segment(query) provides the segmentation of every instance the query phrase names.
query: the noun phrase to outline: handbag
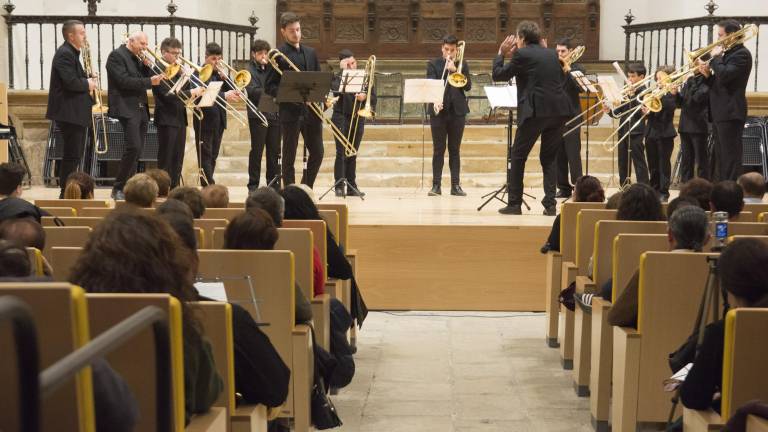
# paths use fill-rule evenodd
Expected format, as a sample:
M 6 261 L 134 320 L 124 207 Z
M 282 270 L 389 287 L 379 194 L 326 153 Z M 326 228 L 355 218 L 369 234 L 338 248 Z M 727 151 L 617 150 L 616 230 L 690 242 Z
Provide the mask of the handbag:
M 310 397 L 311 397 L 310 404 L 312 422 L 316 429 L 321 430 L 329 429 L 341 426 L 342 422 L 339 417 L 335 407 L 328 395 L 328 390 L 326 384 L 326 376 L 331 377 L 336 365 L 336 361 L 332 356 L 316 344 L 314 329 L 311 332 L 313 344 L 313 355 L 315 356 L 313 385 Z M 323 371 L 321 372 L 321 363 Z

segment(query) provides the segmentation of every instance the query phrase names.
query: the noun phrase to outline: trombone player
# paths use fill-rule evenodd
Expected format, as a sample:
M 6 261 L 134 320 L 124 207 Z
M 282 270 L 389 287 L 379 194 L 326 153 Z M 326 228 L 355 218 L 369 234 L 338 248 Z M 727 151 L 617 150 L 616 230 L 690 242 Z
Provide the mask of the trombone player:
M 205 91 L 201 86 L 190 90 L 186 87 L 180 90 L 178 95 L 171 92 L 172 87 L 180 78 L 181 73 L 170 79 L 165 79 L 158 85 L 152 87 L 155 103 L 154 119 L 157 129 L 159 146 L 158 153 L 158 167 L 168 172 L 171 180 L 171 189 L 179 186 L 186 139 L 187 117 L 186 107 L 181 98 L 197 98 Z M 164 61 L 165 66 L 177 64 L 182 50 L 181 42 L 172 36 L 163 40 L 160 46 L 161 62 L 156 63 L 157 67 L 162 68 Z
M 366 77 L 370 89 L 362 88 L 363 92 L 355 94 L 347 93 L 339 94 L 339 100 L 334 104 L 332 120 L 339 130 L 347 134 L 348 139 L 353 143 L 355 149 L 359 149 L 364 131 L 366 117 L 360 113 L 367 101 L 367 92 L 370 90 L 371 98 L 370 105 L 375 108 L 376 102 L 376 95 L 373 87 L 373 76 Z M 336 155 L 334 167 L 335 195 L 340 197 L 345 196 L 364 196 L 356 184 L 356 156 L 346 157 L 344 145 L 336 138 Z M 357 61 L 350 49 L 344 49 L 339 52 L 339 65 L 342 70 L 352 70 L 358 68 Z M 340 91 L 342 73 L 341 72 L 332 79 L 332 90 Z M 346 185 L 341 180 L 346 179 Z
M 742 135 L 747 113 L 746 89 L 752 68 L 752 55 L 740 39 L 726 51 L 719 43 L 710 52 L 711 60 L 707 63 L 697 58 L 697 65 L 709 88 L 709 114 L 715 137 L 715 151 L 716 169 L 719 168 L 719 180 L 737 180 L 742 170 Z M 732 19 L 726 19 L 717 24 L 718 41 L 732 39 L 742 28 L 738 22 Z
M 123 188 L 128 178 L 136 172 L 138 159 L 145 144 L 149 118 L 147 91 L 160 83 L 163 78 L 163 74 L 154 74 L 150 68 L 153 64 L 151 60 L 143 54 L 147 47 L 147 36 L 144 32 L 138 31 L 131 34 L 123 44 L 109 54 L 106 65 L 108 84 L 108 96 L 109 116 L 118 119 L 122 125 L 126 144 L 126 149 L 122 156 L 116 178 L 111 195 L 114 200 L 124 200 Z
M 581 140 L 580 127 L 563 138 L 557 156 L 557 182 L 558 192 L 555 198 L 568 198 L 572 195 L 573 186 L 578 178 L 582 176 Z M 556 42 L 556 51 L 563 65 L 563 71 L 566 75 L 564 89 L 568 97 L 572 111 L 572 116 L 577 116 L 581 111 L 580 97 L 581 86 L 571 74 L 572 71 L 586 72 L 582 65 L 576 62 L 568 64 L 567 60 L 573 51 L 573 46 L 571 40 L 567 38 L 562 38 Z M 570 171 L 570 183 L 568 176 Z
M 433 186 L 427 195 L 432 196 L 441 195 L 441 181 L 446 145 L 446 139 L 449 155 L 449 165 L 451 176 L 451 195 L 458 196 L 466 196 L 460 185 L 460 148 L 466 121 L 466 116 L 469 112 L 468 100 L 465 93 L 472 88 L 469 66 L 463 58 L 463 45 L 461 54 L 458 49 L 459 41 L 454 35 L 448 35 L 443 38 L 442 49 L 442 56 L 427 62 L 427 78 L 444 80 L 446 84 L 442 103 L 431 104 L 427 107 L 430 117 L 430 124 L 433 143 Z M 449 77 L 458 71 L 465 76 L 465 85 L 457 87 L 449 82 Z
M 63 195 L 68 175 L 76 170 L 82 159 L 87 128 L 92 124 L 92 109 L 93 101 L 90 96 L 91 92 L 97 89 L 97 78 L 87 76 L 79 58 L 86 41 L 86 32 L 82 21 L 68 20 L 63 23 L 62 28 L 63 43 L 57 50 L 53 58 L 50 80 L 46 118 L 55 121 L 62 135 L 63 141 L 63 155 L 59 171 L 60 199 Z

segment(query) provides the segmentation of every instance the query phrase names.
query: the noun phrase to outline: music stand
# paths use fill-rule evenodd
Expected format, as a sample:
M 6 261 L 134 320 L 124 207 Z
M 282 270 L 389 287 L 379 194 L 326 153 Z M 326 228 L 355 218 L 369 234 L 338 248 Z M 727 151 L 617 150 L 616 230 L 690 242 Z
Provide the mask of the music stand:
M 305 71 L 285 71 L 281 78 L 277 93 L 276 102 L 280 104 L 285 103 L 314 103 L 323 104 L 327 95 L 330 90 L 332 74 L 329 72 Z M 307 179 L 307 152 L 306 141 L 303 145 L 302 168 L 303 179 Z
M 403 103 L 423 104 L 422 131 L 422 156 L 420 190 L 424 185 L 425 146 L 425 128 L 427 113 L 427 104 L 439 103 L 443 101 L 443 97 L 445 90 L 445 84 L 443 80 L 439 79 L 406 79 L 404 82 L 403 99 Z
M 340 98 L 345 94 L 355 94 L 362 93 L 366 74 L 364 70 L 356 69 L 344 69 L 342 74 L 338 92 Z M 341 177 L 332 184 L 318 199 L 318 201 L 323 199 L 331 190 L 341 187 L 342 191 L 342 197 L 346 199 L 347 193 L 347 189 L 352 189 L 362 201 L 364 198 L 358 189 L 347 180 L 346 175 L 346 161 L 348 157 L 345 152 L 342 154 L 343 160 L 341 166 Z M 353 145 L 356 140 L 356 136 L 351 136 L 353 119 L 357 113 L 353 112 L 350 121 L 347 138 Z M 338 100 L 337 103 L 342 103 Z
M 480 211 L 494 199 L 498 200 L 507 205 L 510 203 L 503 198 L 508 193 L 509 181 L 509 176 L 511 168 L 511 152 L 513 141 L 512 126 L 514 122 L 514 111 L 518 106 L 516 84 L 511 84 L 506 86 L 485 86 L 484 89 L 490 105 L 493 110 L 500 108 L 507 109 L 509 113 L 507 129 L 506 173 L 506 177 L 507 181 L 500 187 L 482 196 L 481 199 L 486 199 L 476 210 Z M 522 202 L 529 211 L 531 208 L 525 200 L 525 195 L 535 200 L 535 197 L 527 193 L 523 192 L 523 197 Z
M 587 107 L 591 107 L 591 94 L 599 94 L 593 83 L 580 71 L 571 71 L 571 75 L 581 89 L 587 96 Z M 589 149 L 590 125 L 592 121 L 587 121 L 586 124 L 585 134 L 586 140 L 586 161 L 585 174 L 589 176 Z M 588 110 L 585 114 L 588 118 L 590 114 Z

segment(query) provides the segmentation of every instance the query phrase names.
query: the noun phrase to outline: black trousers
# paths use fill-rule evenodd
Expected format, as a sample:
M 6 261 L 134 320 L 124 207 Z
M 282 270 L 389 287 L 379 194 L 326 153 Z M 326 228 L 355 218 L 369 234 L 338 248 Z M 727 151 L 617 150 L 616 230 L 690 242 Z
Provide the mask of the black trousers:
M 674 138 L 646 138 L 646 151 L 650 174 L 650 185 L 662 196 L 669 196 L 669 187 L 671 179 L 671 156 L 674 146 Z
M 261 163 L 262 156 L 266 146 L 266 171 L 265 184 L 269 184 L 275 177 L 280 175 L 280 171 L 281 129 L 279 122 L 270 120 L 266 128 L 259 119 L 249 117 L 248 121 L 250 130 L 251 144 L 248 168 L 249 180 L 247 186 L 249 190 L 257 189 L 260 181 Z M 279 179 L 275 186 L 280 187 Z
M 283 172 L 283 179 L 285 185 L 295 184 L 295 169 L 294 165 L 298 146 L 299 134 L 301 134 L 305 146 L 309 153 L 308 160 L 306 166 L 306 175 L 302 175 L 301 183 L 313 187 L 316 178 L 322 163 L 324 152 L 322 132 L 322 121 L 310 112 L 304 117 L 300 117 L 298 121 L 290 122 L 282 122 L 283 146 L 282 150 Z
M 158 142 L 159 146 L 158 151 L 158 168 L 162 169 L 168 172 L 171 181 L 170 185 L 172 189 L 178 186 L 180 182 L 186 139 L 186 127 L 180 127 L 157 125 Z
M 744 126 L 744 122 L 740 120 L 732 120 L 734 121 L 718 122 L 713 123 L 713 132 L 716 137 L 715 147 L 716 161 L 719 167 L 720 176 L 719 180 L 736 180 L 741 174 L 743 170 L 742 164 L 743 150 L 742 138 Z
M 345 153 L 345 148 L 338 139 L 335 139 L 336 150 L 336 154 L 334 166 L 334 176 L 335 182 L 345 177 L 351 185 L 356 187 L 356 156 L 347 157 Z M 351 115 L 347 116 L 339 113 L 333 113 L 332 120 L 337 127 L 349 137 L 351 133 L 350 128 Z M 353 143 L 355 150 L 359 149 L 364 132 L 366 119 L 359 117 L 358 124 Z
M 579 128 L 562 139 L 558 153 L 557 160 L 557 185 L 559 190 L 570 193 L 573 188 L 572 184 L 575 185 L 577 179 L 583 175 L 582 166 L 580 128 Z M 568 177 L 570 171 L 570 183 Z
M 120 161 L 118 171 L 114 185 L 114 189 L 118 190 L 122 190 L 127 180 L 136 173 L 138 160 L 142 152 L 146 142 L 146 134 L 149 121 L 147 111 L 143 108 L 139 108 L 139 115 L 129 118 L 118 118 L 123 128 L 126 144 L 126 149 Z
M 543 182 L 545 197 L 541 200 L 545 208 L 556 205 L 555 195 L 556 185 L 556 159 L 564 130 L 564 124 L 567 119 L 566 117 L 544 117 L 542 118 L 529 118 L 524 120 L 522 124 L 518 125 L 511 151 L 511 163 L 508 176 L 509 205 L 522 205 L 523 189 L 523 180 L 526 161 L 537 139 L 541 136 L 540 161 L 544 175 Z
M 61 122 L 56 122 L 61 132 L 63 142 L 62 145 L 62 159 L 59 168 L 59 176 L 60 194 L 59 198 L 63 198 L 64 190 L 66 186 L 66 181 L 69 175 L 77 170 L 83 156 L 87 128 L 76 124 Z
M 703 133 L 686 133 L 680 132 L 681 144 L 681 157 L 680 174 L 682 183 L 686 182 L 693 178 L 695 170 L 697 176 L 705 179 L 709 179 L 709 165 L 707 149 L 707 134 Z
M 646 161 L 642 134 L 636 134 L 624 139 L 623 139 L 617 148 L 618 154 L 618 158 L 620 185 L 624 185 L 626 180 L 629 175 L 629 160 L 628 149 L 631 149 L 631 156 L 635 171 L 635 175 L 638 182 L 648 184 L 649 182 L 648 167 Z
M 449 167 L 451 175 L 451 184 L 456 185 L 460 184 L 460 147 L 465 126 L 466 116 L 458 116 L 443 110 L 439 114 L 431 116 L 430 121 L 431 131 L 433 142 L 433 157 L 432 161 L 433 173 L 433 184 L 438 186 L 441 182 L 442 172 L 444 164 L 444 158 L 446 147 L 446 140 L 449 156 Z
M 200 178 L 202 185 L 206 185 L 215 184 L 214 175 L 216 160 L 220 150 L 224 129 L 215 128 L 209 129 L 204 129 L 200 130 L 199 127 L 195 127 L 196 134 L 197 152 L 198 162 L 202 170 Z

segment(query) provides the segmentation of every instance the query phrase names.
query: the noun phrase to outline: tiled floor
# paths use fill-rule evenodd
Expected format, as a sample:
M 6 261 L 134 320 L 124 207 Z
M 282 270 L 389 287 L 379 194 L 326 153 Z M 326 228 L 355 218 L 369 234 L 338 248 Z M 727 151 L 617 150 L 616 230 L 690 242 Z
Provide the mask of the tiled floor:
M 441 313 L 421 312 L 391 313 L 375 312 L 368 316 L 358 340 L 357 371 L 353 382 L 333 398 L 344 424 L 340 430 L 346 432 L 383 432 L 548 431 L 591 431 L 588 399 L 577 397 L 573 391 L 571 373 L 560 368 L 558 350 L 547 347 L 544 341 L 544 314 L 518 313 Z

